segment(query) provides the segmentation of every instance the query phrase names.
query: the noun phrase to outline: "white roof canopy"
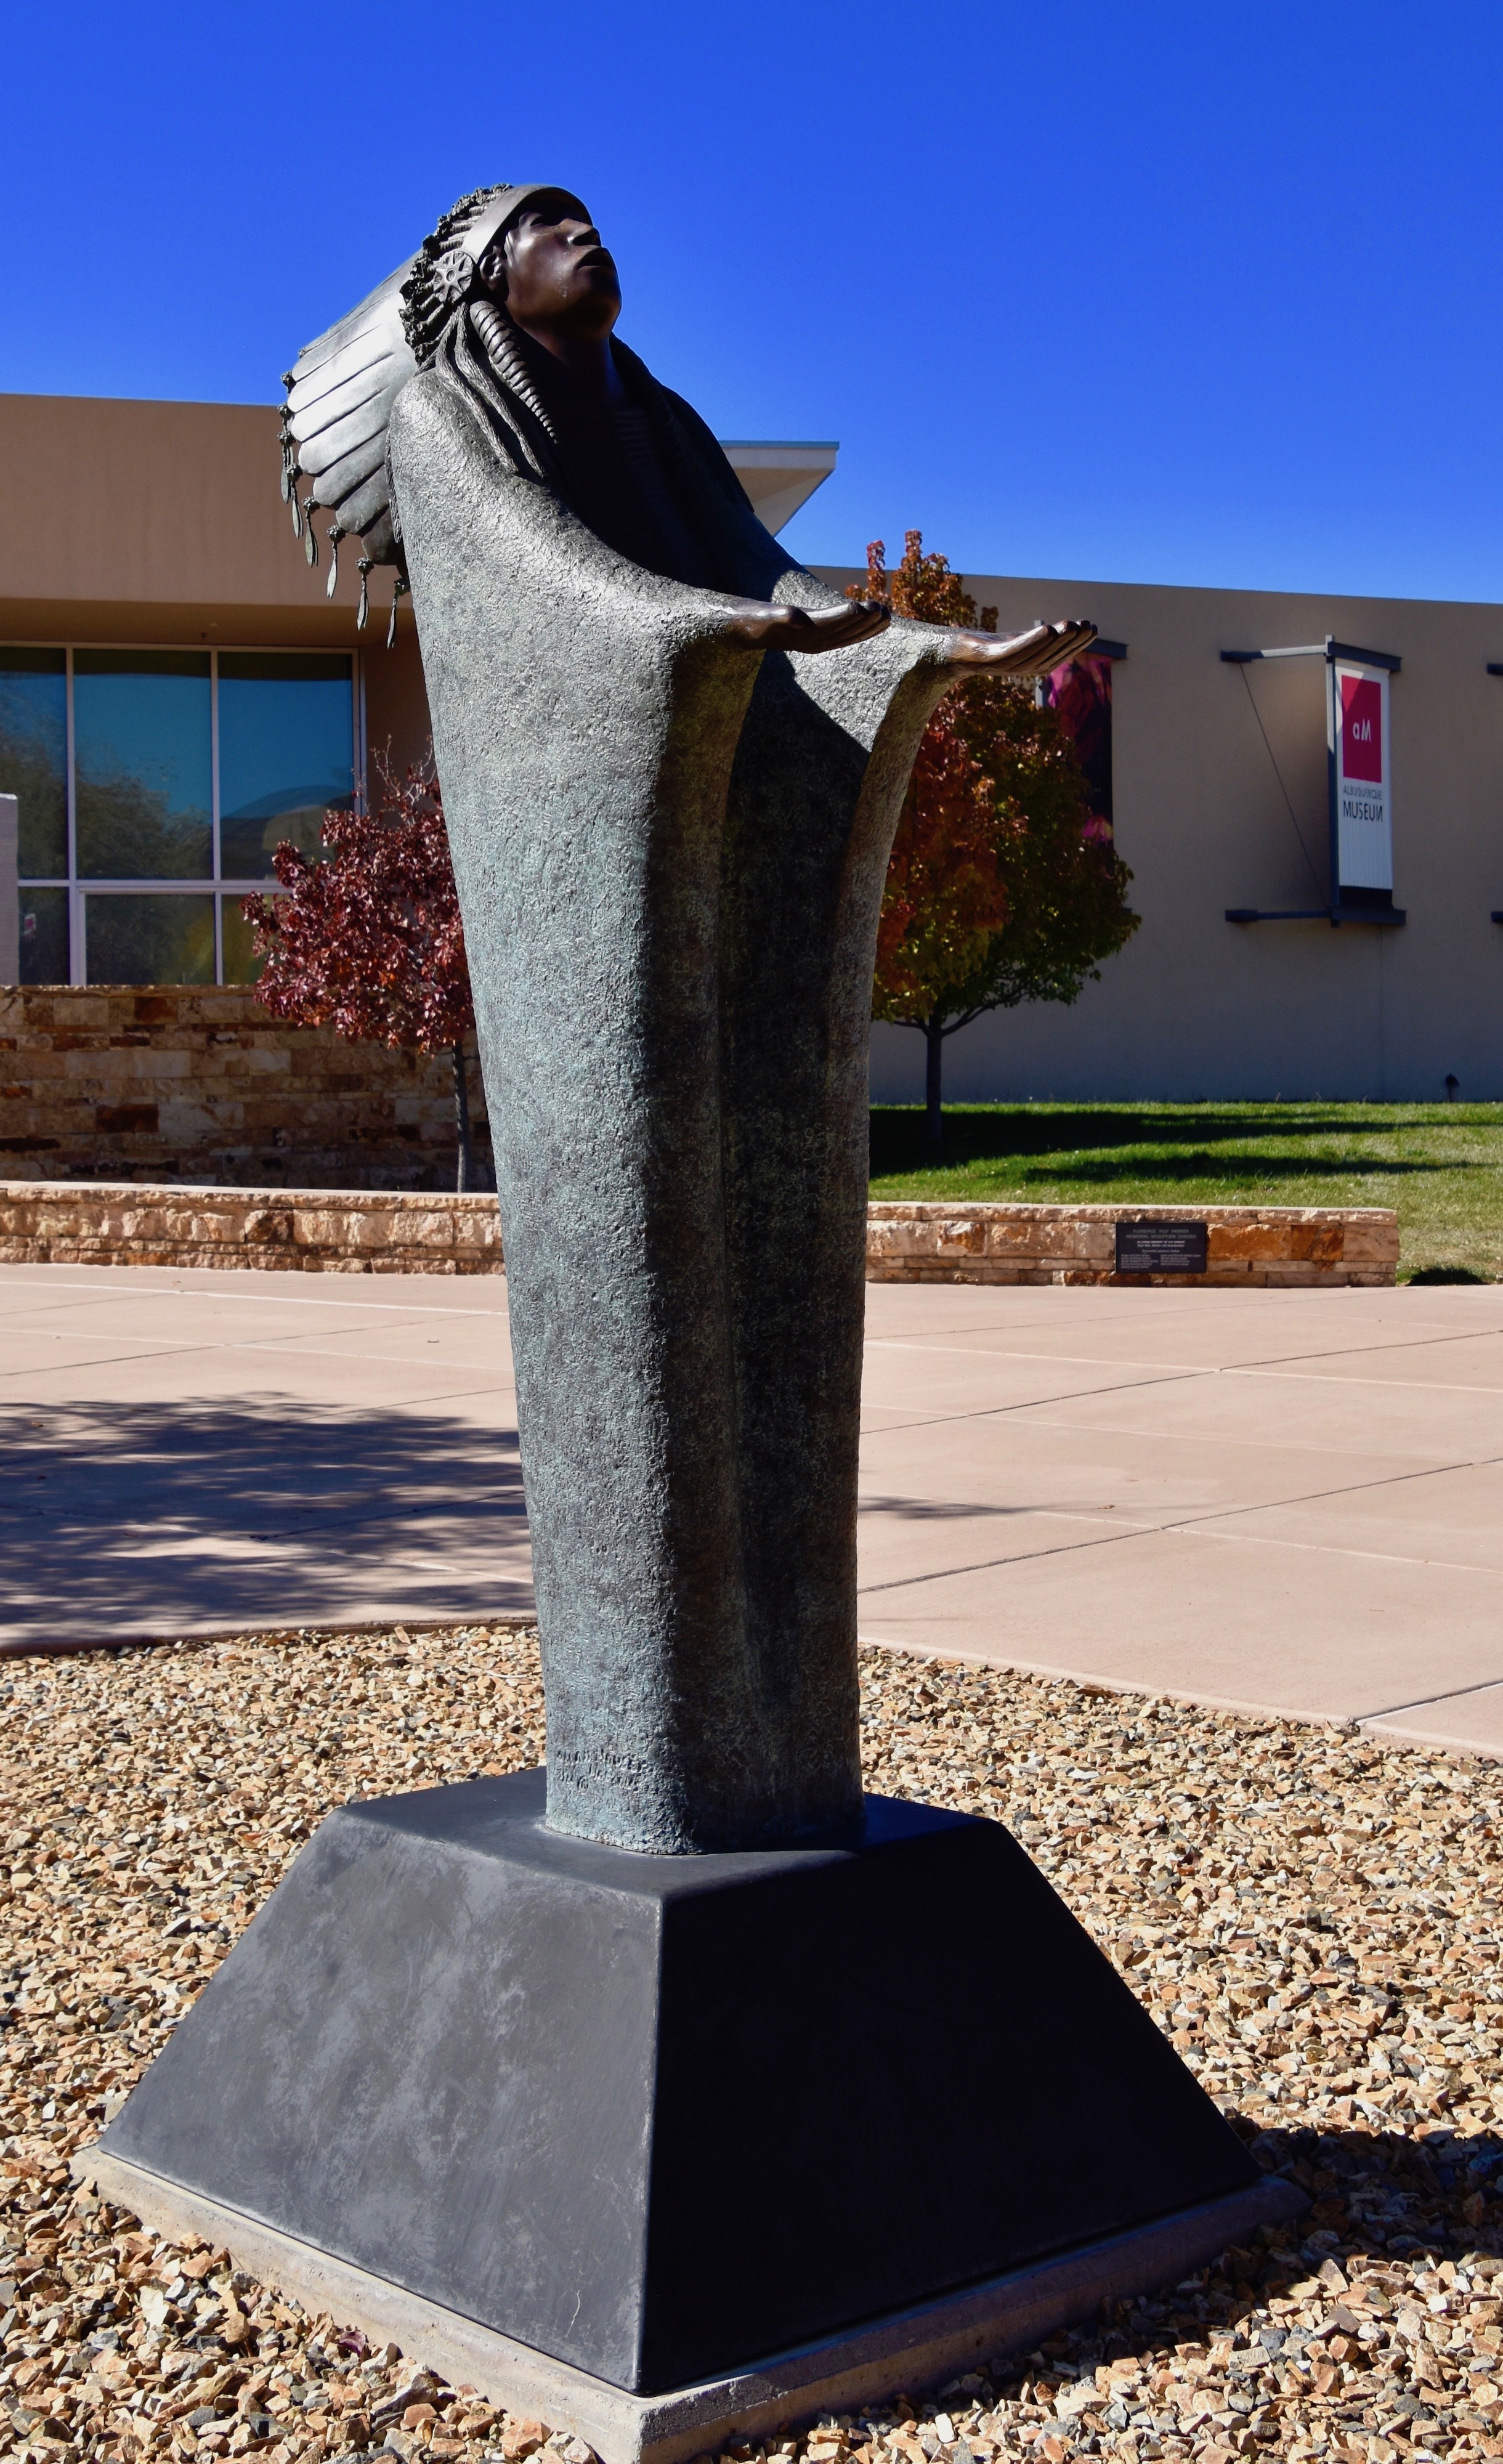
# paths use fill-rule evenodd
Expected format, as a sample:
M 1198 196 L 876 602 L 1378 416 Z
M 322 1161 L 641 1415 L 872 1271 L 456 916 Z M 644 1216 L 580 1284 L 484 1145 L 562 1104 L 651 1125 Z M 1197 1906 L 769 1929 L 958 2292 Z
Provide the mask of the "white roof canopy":
M 719 440 L 764 527 L 775 533 L 782 529 L 834 469 L 839 445 L 833 442 L 781 442 Z

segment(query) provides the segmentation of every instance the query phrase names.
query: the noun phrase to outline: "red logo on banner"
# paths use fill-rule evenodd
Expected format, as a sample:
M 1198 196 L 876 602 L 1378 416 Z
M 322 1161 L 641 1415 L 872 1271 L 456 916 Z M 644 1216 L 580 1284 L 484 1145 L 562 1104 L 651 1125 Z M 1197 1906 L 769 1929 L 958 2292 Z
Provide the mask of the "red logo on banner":
M 1381 694 L 1380 684 L 1372 679 L 1343 675 L 1340 679 L 1342 708 L 1341 722 L 1342 773 L 1347 780 L 1381 782 L 1382 778 Z

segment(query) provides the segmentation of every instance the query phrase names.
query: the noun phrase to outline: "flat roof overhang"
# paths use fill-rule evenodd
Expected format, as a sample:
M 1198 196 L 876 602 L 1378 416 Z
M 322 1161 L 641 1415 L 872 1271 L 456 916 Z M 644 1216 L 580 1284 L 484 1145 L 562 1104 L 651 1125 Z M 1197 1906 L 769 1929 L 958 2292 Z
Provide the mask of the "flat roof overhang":
M 320 523 L 320 567 L 308 568 L 279 493 L 279 412 L 274 406 L 253 406 L 0 394 L 0 639 L 24 640 L 217 638 L 354 641 L 358 542 L 344 542 L 333 599 L 325 597 L 328 553 Z M 782 527 L 835 467 L 834 443 L 736 440 L 725 449 L 762 520 L 771 532 Z
M 721 445 L 764 526 L 774 534 L 782 529 L 833 471 L 839 450 L 836 442 L 767 442 L 721 439 Z

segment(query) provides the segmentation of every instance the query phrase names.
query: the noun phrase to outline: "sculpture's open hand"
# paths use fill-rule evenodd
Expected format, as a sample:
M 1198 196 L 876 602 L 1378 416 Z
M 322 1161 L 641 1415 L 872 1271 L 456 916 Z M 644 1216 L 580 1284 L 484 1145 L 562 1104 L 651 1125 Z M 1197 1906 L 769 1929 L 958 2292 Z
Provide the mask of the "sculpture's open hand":
M 1010 638 L 975 630 L 955 630 L 948 664 L 961 670 L 1021 678 L 1045 675 L 1085 650 L 1095 638 L 1096 627 L 1089 622 L 1076 620 L 1049 624 L 1038 622 L 1022 634 Z
M 855 601 L 842 605 L 809 609 L 795 605 L 747 602 L 726 626 L 727 638 L 753 647 L 811 653 L 850 646 L 883 631 L 891 621 L 890 611 L 876 603 Z

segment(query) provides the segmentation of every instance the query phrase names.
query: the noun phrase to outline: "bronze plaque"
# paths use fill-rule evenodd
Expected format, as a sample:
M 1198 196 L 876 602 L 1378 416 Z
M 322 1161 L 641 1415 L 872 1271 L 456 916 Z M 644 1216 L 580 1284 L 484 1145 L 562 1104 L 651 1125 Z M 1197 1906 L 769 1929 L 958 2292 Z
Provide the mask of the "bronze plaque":
M 1116 1223 L 1116 1269 L 1120 1274 L 1204 1274 L 1207 1268 L 1208 1224 L 1204 1221 L 1134 1221 Z

